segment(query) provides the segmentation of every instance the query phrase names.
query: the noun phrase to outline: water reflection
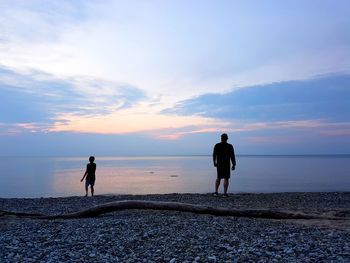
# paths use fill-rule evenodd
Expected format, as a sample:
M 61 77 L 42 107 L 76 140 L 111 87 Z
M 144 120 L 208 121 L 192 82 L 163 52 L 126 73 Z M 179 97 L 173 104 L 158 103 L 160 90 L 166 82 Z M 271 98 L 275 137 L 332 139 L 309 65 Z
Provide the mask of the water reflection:
M 150 167 L 141 167 L 137 168 L 129 167 L 99 167 L 96 173 L 95 194 L 130 194 L 171 193 L 200 192 L 204 189 L 208 189 L 207 185 L 212 183 L 209 181 L 205 181 L 203 186 L 203 180 L 200 181 L 202 174 L 195 173 L 191 173 L 191 169 L 186 169 L 186 167 L 169 167 L 154 166 Z M 53 175 L 53 184 L 54 192 L 58 195 L 84 194 L 84 184 L 80 182 L 83 169 L 65 169 L 56 171 Z

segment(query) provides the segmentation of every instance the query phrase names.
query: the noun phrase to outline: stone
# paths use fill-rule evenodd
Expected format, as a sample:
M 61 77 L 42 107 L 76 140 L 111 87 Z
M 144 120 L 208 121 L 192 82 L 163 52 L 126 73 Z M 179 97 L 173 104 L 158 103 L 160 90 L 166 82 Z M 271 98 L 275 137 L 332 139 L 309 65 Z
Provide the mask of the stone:
M 216 262 L 217 258 L 216 260 L 216 256 L 208 256 L 208 260 L 211 261 L 212 261 Z
M 286 251 L 287 254 L 290 254 L 294 253 L 294 250 L 291 248 Z

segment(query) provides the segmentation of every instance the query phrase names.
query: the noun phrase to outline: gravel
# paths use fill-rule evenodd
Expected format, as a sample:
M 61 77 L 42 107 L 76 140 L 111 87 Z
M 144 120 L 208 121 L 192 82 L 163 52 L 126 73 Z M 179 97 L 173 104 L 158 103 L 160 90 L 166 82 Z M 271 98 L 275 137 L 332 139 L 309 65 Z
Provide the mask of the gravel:
M 43 220 L 5 216 L 0 217 L 0 262 L 171 262 L 289 262 L 350 262 L 350 233 L 348 228 L 340 228 L 319 224 L 304 224 L 296 221 L 290 221 L 247 218 L 225 217 L 168 211 L 123 210 L 94 218 L 59 220 Z M 0 199 L 0 209 L 4 210 L 50 214 L 57 214 L 75 211 L 106 202 L 129 199 L 174 201 L 231 208 L 268 208 L 288 209 L 349 217 L 350 193 L 289 193 L 267 194 L 235 194 L 228 198 L 214 197 L 208 194 L 132 195 L 81 197 L 16 199 Z

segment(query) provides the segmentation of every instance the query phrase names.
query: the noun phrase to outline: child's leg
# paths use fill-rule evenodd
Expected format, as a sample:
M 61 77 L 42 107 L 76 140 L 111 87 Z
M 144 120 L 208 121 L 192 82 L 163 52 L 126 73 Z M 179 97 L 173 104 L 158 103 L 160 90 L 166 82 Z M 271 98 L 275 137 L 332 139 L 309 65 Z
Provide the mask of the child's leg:
M 91 185 L 91 195 L 94 196 L 94 187 L 95 186 Z
M 85 185 L 85 189 L 86 193 L 85 196 L 88 196 L 88 182 L 86 181 Z

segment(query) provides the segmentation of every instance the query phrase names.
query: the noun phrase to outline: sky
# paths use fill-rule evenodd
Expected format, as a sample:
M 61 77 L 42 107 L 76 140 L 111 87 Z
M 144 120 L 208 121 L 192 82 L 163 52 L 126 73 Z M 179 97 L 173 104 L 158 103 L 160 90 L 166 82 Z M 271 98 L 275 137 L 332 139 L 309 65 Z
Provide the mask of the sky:
M 237 154 L 350 154 L 350 2 L 346 0 L 241 1 L 171 0 L 92 1 L 0 0 L 0 156 L 153 155 L 210 155 L 214 144 L 218 142 L 222 133 L 227 132 Z

